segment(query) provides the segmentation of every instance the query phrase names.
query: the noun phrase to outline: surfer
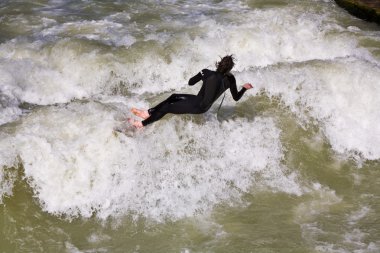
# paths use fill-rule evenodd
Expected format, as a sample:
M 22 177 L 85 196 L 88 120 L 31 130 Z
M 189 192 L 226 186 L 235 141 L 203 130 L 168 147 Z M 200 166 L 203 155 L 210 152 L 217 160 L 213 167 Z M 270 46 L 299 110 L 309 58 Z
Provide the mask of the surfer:
M 235 77 L 230 72 L 234 65 L 234 59 L 232 55 L 227 55 L 218 62 L 216 62 L 216 71 L 205 69 L 189 79 L 188 84 L 191 86 L 202 80 L 203 82 L 201 89 L 197 95 L 187 94 L 173 94 L 168 98 L 154 107 L 147 110 L 142 110 L 132 107 L 131 112 L 144 120 L 140 121 L 129 118 L 128 120 L 134 127 L 141 128 L 158 120 L 168 113 L 177 114 L 200 114 L 208 111 L 212 104 L 229 88 L 235 102 L 239 100 L 247 90 L 252 88 L 251 83 L 245 83 L 239 92 L 237 89 Z

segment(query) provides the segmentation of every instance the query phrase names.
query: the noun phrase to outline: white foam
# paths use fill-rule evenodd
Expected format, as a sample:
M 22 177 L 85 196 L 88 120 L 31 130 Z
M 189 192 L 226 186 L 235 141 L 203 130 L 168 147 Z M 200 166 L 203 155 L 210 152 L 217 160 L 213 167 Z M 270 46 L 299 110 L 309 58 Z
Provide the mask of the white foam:
M 380 67 L 375 64 L 355 58 L 349 58 L 334 61 L 312 62 L 300 65 L 281 65 L 262 69 L 258 69 L 254 72 L 245 72 L 240 78 L 251 79 L 258 89 L 263 88 L 270 96 L 279 96 L 284 103 L 302 120 L 310 123 L 317 124 L 323 129 L 325 135 L 329 140 L 334 150 L 342 154 L 347 153 L 359 152 L 365 159 L 380 159 L 380 148 L 378 144 L 380 140 L 380 113 L 378 109 L 380 105 L 379 93 Z
M 302 232 L 309 233 L 308 229 L 311 228 L 311 233 L 315 228 L 315 227 L 307 223 L 313 220 L 315 217 L 320 215 L 329 211 L 330 207 L 342 201 L 342 199 L 335 194 L 335 191 L 331 190 L 327 187 L 323 186 L 318 183 L 314 183 L 310 188 L 310 194 L 313 194 L 313 198 L 309 201 L 306 201 L 300 204 L 295 211 L 296 215 L 296 222 L 300 224 L 304 225 L 306 230 Z
M 315 251 L 316 249 L 318 252 L 335 253 L 347 253 L 350 252 L 346 250 L 338 246 L 338 248 L 336 245 L 328 243 L 322 243 L 322 244 L 315 247 Z
M 0 125 L 16 120 L 21 114 L 23 112 L 18 107 L 19 102 L 17 100 L 9 89 L 9 86 L 3 84 L 9 83 L 11 81 L 12 77 L 7 73 L 0 68 Z
M 256 66 L 264 66 L 281 62 L 305 61 L 312 59 L 328 59 L 362 53 L 357 47 L 357 39 L 344 33 L 333 36 L 327 34 L 343 28 L 323 23 L 323 18 L 313 13 L 303 14 L 304 10 L 291 7 L 278 10 L 250 10 L 238 4 L 225 3 L 228 7 L 241 12 L 237 17 L 234 13 L 224 13 L 220 15 L 210 15 L 209 11 L 221 11 L 224 7 L 223 3 L 216 7 L 194 5 L 188 8 L 189 14 L 178 20 L 171 17 L 171 13 L 178 13 L 177 9 L 172 6 L 163 14 L 164 18 L 159 22 L 138 25 L 130 22 L 130 14 L 105 16 L 104 20 L 67 22 L 62 24 L 50 22 L 47 29 L 36 29 L 34 43 L 17 39 L 0 46 L 1 51 L 0 56 L 6 58 L 4 70 L 9 73 L 16 83 L 11 86 L 23 86 L 17 97 L 31 103 L 44 104 L 58 103 L 80 97 L 87 97 L 104 92 L 108 92 L 118 81 L 123 81 L 127 86 L 129 91 L 141 94 L 145 92 L 163 92 L 184 87 L 188 78 L 208 66 L 212 68 L 218 57 L 227 53 L 234 53 L 239 60 L 235 70 L 240 71 Z M 72 38 L 85 38 L 117 47 L 123 45 L 131 48 L 127 52 L 132 54 L 132 60 L 111 54 L 103 54 L 94 46 L 89 47 L 84 41 L 79 44 Z M 139 52 L 139 46 L 132 47 L 140 42 L 155 40 L 158 44 L 152 43 L 152 47 Z M 111 70 L 115 75 L 111 75 Z
M 104 92 L 111 92 L 114 83 L 118 83 L 119 79 L 113 81 L 109 79 L 112 75 L 112 70 L 122 68 L 118 62 L 113 62 L 111 55 L 98 55 L 96 51 L 86 53 L 78 54 L 78 45 L 67 41 L 63 41 L 59 42 L 52 47 L 43 47 L 40 43 L 28 44 L 25 42 L 16 40 L 0 46 L 2 50 L 0 54 L 0 76 L 1 87 L 0 91 L 7 96 L 9 101 L 13 101 L 15 103 L 8 103 L 8 107 L 16 105 L 21 102 L 44 105 L 68 102 L 75 99 L 89 98 L 94 95 L 98 95 Z
M 12 170 L 12 167 L 17 166 L 17 157 L 16 153 L 12 144 L 12 137 L 7 134 L 0 132 L 0 190 L 0 205 L 2 202 L 4 196 L 11 196 L 14 184 L 17 177 L 17 168 Z
M 8 106 L 5 108 L 1 108 L 0 106 L 0 125 L 17 120 L 22 113 L 22 110 L 20 109 L 16 106 Z
M 95 40 L 103 43 L 107 45 L 120 46 L 124 46 L 128 47 L 132 45 L 136 41 L 135 37 L 130 34 L 124 25 L 119 23 L 106 20 L 102 20 L 96 21 L 86 21 L 68 22 L 61 25 L 56 25 L 45 29 L 40 32 L 42 36 L 46 37 L 53 36 L 68 37 L 81 38 L 85 38 L 91 40 Z
M 21 13 L 17 15 L 6 15 L 6 14 L 0 18 L 1 23 L 2 21 L 2 26 L 7 27 L 6 31 L 7 30 L 9 30 L 13 33 L 22 35 L 29 34 L 33 33 L 33 31 L 40 30 L 56 24 L 57 22 L 53 19 L 48 18 L 39 16 L 40 15 L 35 15 L 21 14 Z
M 112 239 L 111 237 L 105 234 L 97 233 L 92 233 L 89 237 L 88 235 L 87 241 L 90 243 L 95 244 L 100 242 L 109 241 Z
M 3 202 L 3 198 L 6 196 L 10 196 L 14 193 L 12 191 L 16 178 L 15 173 L 13 174 L 4 170 L 6 169 L 3 167 L 4 168 L 0 169 L 0 204 L 4 203 Z
M 220 123 L 216 119 L 200 125 L 174 117 L 168 121 L 164 120 L 142 133 L 136 133 L 132 137 L 121 134 L 115 135 L 112 130 L 116 124 L 117 112 L 106 106 L 96 103 L 80 104 L 74 103 L 67 106 L 45 108 L 24 118 L 15 135 L 9 140 L 24 165 L 26 175 L 45 211 L 54 214 L 64 214 L 70 217 L 79 215 L 87 218 L 95 212 L 100 219 L 129 213 L 157 220 L 182 218 L 211 211 L 214 205 L 222 202 L 239 204 L 241 196 L 256 185 L 261 185 L 274 191 L 282 191 L 292 194 L 302 194 L 303 190 L 298 185 L 295 178 L 287 176 L 286 169 L 281 165 L 282 149 L 279 140 L 279 132 L 272 119 L 258 118 L 253 122 L 239 120 Z
M 205 67 L 213 68 L 213 62 L 226 53 L 234 53 L 238 60 L 235 70 L 239 71 L 286 62 L 299 62 L 315 59 L 331 59 L 352 55 L 370 58 L 368 51 L 358 48 L 357 38 L 349 33 L 358 33 L 334 24 L 334 19 L 326 14 L 322 17 L 308 8 L 305 16 L 305 9 L 292 5 L 278 9 L 250 9 L 240 3 L 232 2 L 224 2 L 210 6 L 203 4 L 187 5 L 185 14 L 177 5 L 164 5 L 160 22 L 153 22 L 149 19 L 144 23 L 130 22 L 136 16 L 153 11 L 145 5 L 137 12 L 112 14 L 96 21 L 72 21 L 60 23 L 51 19 L 43 19 L 33 30 L 33 36 L 29 38 L 20 37 L 0 45 L 0 70 L 2 78 L 0 85 L 9 91 L 8 97 L 17 102 L 4 109 L 3 123 L 15 120 L 22 113 L 17 108 L 18 103 L 25 102 L 43 105 L 68 102 L 74 99 L 90 98 L 102 94 L 112 94 L 114 89 L 121 83 L 132 94 L 157 93 L 185 88 L 188 79 Z M 104 51 L 102 46 L 91 44 L 88 40 L 108 45 L 112 48 L 123 47 L 118 51 Z M 343 150 L 345 145 L 356 146 L 357 143 L 347 143 L 341 146 L 336 144 L 336 149 Z M 242 79 L 237 82 L 243 82 L 250 79 Z M 149 46 L 139 46 L 149 42 Z M 232 12 L 224 12 L 226 8 Z M 175 16 L 181 15 L 180 20 Z M 85 40 L 78 41 L 78 37 Z
M 363 206 L 347 215 L 346 220 L 339 220 L 338 223 L 343 222 L 340 229 L 337 232 L 334 228 L 323 226 L 324 222 L 319 221 L 322 216 L 330 212 L 331 207 L 342 202 L 342 198 L 336 196 L 335 192 L 319 184 L 314 184 L 311 191 L 312 197 L 310 200 L 302 203 L 297 207 L 295 214 L 295 221 L 301 225 L 302 236 L 307 243 L 314 246 L 315 250 L 319 252 L 353 252 L 370 253 L 378 251 L 378 241 L 369 241 L 370 234 L 362 230 L 366 228 L 363 225 L 358 223 L 365 218 L 371 210 L 368 206 Z M 335 238 L 331 241 L 320 238 L 330 238 Z
M 371 210 L 372 209 L 366 206 L 362 206 L 358 211 L 352 213 L 348 218 L 349 223 L 350 225 L 354 225 L 358 223 L 357 222 L 361 220 L 365 217 L 367 216 L 367 215 Z

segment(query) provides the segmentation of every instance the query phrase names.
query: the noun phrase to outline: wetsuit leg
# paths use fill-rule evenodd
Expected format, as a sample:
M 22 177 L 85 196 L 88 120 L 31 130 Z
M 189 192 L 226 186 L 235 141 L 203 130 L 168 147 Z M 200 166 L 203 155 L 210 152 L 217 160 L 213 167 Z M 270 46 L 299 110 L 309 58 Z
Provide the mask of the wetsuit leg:
M 158 120 L 168 113 L 178 114 L 191 113 L 201 113 L 199 109 L 199 102 L 197 96 L 188 94 L 172 94 L 169 98 L 165 100 L 156 106 L 148 110 L 150 117 L 141 122 L 145 126 Z
M 155 111 L 158 111 L 164 106 L 168 104 L 171 104 L 179 101 L 184 100 L 190 95 L 187 94 L 172 94 L 172 95 L 167 98 L 167 99 L 163 101 L 159 104 L 154 107 L 149 109 L 148 112 L 151 116 Z

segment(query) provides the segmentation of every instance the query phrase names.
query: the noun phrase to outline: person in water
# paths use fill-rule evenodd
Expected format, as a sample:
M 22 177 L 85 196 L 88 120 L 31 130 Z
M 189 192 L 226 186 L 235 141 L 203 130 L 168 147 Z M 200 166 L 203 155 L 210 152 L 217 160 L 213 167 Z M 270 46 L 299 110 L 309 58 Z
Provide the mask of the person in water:
M 189 79 L 188 84 L 191 86 L 202 80 L 203 82 L 201 89 L 197 95 L 187 94 L 173 94 L 168 98 L 154 107 L 147 110 L 143 110 L 132 108 L 131 112 L 144 120 L 140 121 L 129 118 L 128 120 L 134 127 L 141 128 L 160 119 L 168 113 L 177 114 L 199 114 L 204 113 L 209 110 L 213 103 L 229 88 L 235 102 L 239 100 L 247 90 L 252 88 L 251 83 L 245 83 L 239 92 L 237 89 L 235 77 L 230 72 L 234 65 L 234 59 L 232 55 L 227 55 L 218 62 L 216 64 L 216 71 L 205 69 Z

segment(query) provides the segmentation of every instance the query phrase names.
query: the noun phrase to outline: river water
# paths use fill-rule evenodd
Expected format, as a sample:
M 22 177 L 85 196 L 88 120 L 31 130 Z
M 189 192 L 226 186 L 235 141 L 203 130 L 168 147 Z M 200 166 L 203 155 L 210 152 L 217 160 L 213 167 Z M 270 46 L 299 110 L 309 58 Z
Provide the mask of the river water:
M 0 1 L 0 252 L 240 252 L 380 252 L 380 27 L 352 17 L 332 1 L 304 0 L 189 1 L 185 0 L 143 1 L 38 0 L 34 1 Z M 130 107 L 148 108 L 174 93 L 197 93 L 200 83 L 189 88 L 187 80 L 204 68 L 213 69 L 215 61 L 227 54 L 234 54 L 237 60 L 233 71 L 239 87 L 247 81 L 254 85 L 237 104 L 228 93 L 221 109 L 217 114 L 218 102 L 204 115 L 170 115 L 138 132 L 126 124 Z

